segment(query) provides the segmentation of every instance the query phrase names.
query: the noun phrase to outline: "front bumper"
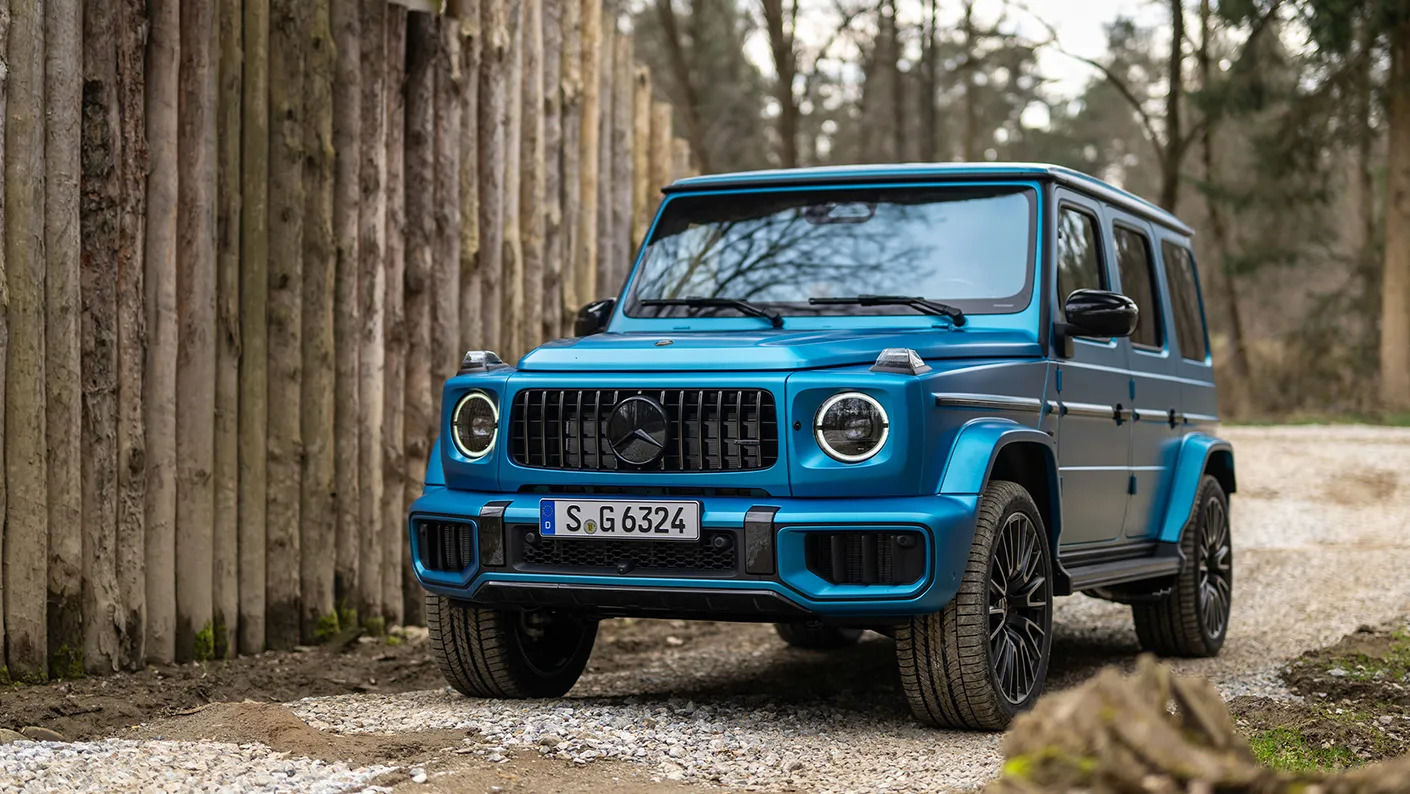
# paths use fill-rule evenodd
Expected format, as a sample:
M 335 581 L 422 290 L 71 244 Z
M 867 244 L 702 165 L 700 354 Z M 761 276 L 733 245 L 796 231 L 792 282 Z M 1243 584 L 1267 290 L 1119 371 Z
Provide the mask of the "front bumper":
M 737 561 L 729 569 L 643 572 L 626 563 L 614 571 L 594 570 L 587 572 L 526 563 L 524 543 L 534 541 L 542 498 L 574 498 L 565 494 L 475 492 L 432 486 L 412 505 L 408 524 L 413 566 L 420 582 L 430 592 L 482 605 L 515 608 L 550 607 L 600 615 L 770 621 L 813 619 L 878 622 L 938 611 L 955 596 L 972 540 L 977 496 L 935 496 L 865 499 L 819 499 L 742 496 L 662 497 L 700 501 L 702 534 L 724 536 L 737 550 Z M 840 583 L 820 575 L 808 556 L 821 534 L 874 533 L 876 537 L 909 536 L 920 540 L 918 575 L 901 583 Z M 465 532 L 466 542 L 448 558 L 438 552 L 423 556 L 426 529 L 450 524 Z M 604 540 L 566 540 L 590 551 Z M 428 558 L 441 561 L 428 567 Z

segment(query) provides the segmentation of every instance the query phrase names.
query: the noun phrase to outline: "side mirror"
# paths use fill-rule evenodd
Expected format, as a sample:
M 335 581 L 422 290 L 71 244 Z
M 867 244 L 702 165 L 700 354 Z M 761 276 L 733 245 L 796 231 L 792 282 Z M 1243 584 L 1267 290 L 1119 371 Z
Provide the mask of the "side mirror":
M 1059 333 L 1058 341 L 1063 354 L 1071 356 L 1070 339 L 1077 337 L 1094 337 L 1098 338 L 1129 337 L 1135 330 L 1139 317 L 1139 310 L 1135 302 L 1128 297 L 1114 292 L 1099 290 L 1081 289 L 1073 291 L 1066 299 L 1064 307 L 1067 322 L 1058 326 Z
M 616 298 L 609 298 L 589 303 L 582 307 L 577 314 L 574 325 L 574 335 L 580 337 L 604 332 L 616 304 Z

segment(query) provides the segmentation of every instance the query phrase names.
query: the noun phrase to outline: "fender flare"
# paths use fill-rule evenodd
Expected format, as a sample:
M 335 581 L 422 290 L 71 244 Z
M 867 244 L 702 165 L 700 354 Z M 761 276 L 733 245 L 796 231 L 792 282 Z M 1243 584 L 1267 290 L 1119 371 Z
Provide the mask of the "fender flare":
M 1228 493 L 1233 493 L 1235 488 L 1233 448 L 1228 441 L 1197 432 L 1188 434 L 1182 439 L 1170 480 L 1169 495 L 1162 516 L 1157 540 L 1166 543 L 1179 543 L 1185 527 L 1188 523 L 1196 506 L 1195 501 L 1201 480 L 1212 464 L 1221 469 L 1223 483 Z
M 1056 441 L 1044 432 L 1008 419 L 992 418 L 979 418 L 966 423 L 960 430 L 953 443 L 941 478 L 939 493 L 948 495 L 967 494 L 980 494 L 990 479 L 995 463 L 1004 448 L 1015 443 L 1029 443 L 1039 445 L 1044 451 L 1044 467 L 1048 480 L 1048 511 L 1052 526 L 1048 527 L 1055 553 L 1061 530 L 1061 497 L 1058 476 Z

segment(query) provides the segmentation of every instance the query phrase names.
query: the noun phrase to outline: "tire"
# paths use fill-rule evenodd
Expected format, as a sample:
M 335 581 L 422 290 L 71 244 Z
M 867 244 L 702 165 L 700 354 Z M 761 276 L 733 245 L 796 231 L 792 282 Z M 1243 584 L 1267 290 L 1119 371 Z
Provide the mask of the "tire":
M 1190 657 L 1213 657 L 1220 651 L 1227 632 L 1232 598 L 1233 564 L 1227 495 L 1215 477 L 1205 475 L 1201 480 L 1192 517 L 1183 530 L 1180 545 L 1186 561 L 1168 595 L 1154 602 L 1133 604 L 1133 617 L 1141 649 L 1163 656 Z
M 957 594 L 939 613 L 913 617 L 897 630 L 896 645 L 902 687 L 914 715 L 924 723 L 942 727 L 995 731 L 1005 729 L 1016 714 L 1030 707 L 1042 692 L 1050 655 L 1053 594 L 1050 538 L 1035 503 L 1024 488 L 1010 481 L 992 481 L 981 494 L 973 541 Z M 990 585 L 1004 582 L 1004 589 Z
M 800 621 L 774 624 L 776 632 L 788 645 L 798 648 L 814 650 L 830 650 L 849 646 L 858 642 L 862 633 L 861 629 L 829 626 L 819 621 Z
M 437 595 L 426 596 L 426 615 L 431 648 L 447 681 L 458 691 L 470 697 L 519 699 L 560 697 L 569 691 L 583 672 L 597 634 L 597 621 L 545 610 L 519 611 L 480 608 Z

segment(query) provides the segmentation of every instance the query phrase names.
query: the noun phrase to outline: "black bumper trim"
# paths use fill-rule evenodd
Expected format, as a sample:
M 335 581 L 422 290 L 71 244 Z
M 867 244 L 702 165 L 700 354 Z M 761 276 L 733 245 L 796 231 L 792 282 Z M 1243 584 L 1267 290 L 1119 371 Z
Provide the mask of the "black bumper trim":
M 668 588 L 605 586 L 533 582 L 529 583 L 491 581 L 481 585 L 469 600 L 478 605 L 509 608 L 546 608 L 587 613 L 601 617 L 669 618 L 756 622 L 796 621 L 815 617 L 814 613 L 773 591 L 748 589 Z
M 754 575 L 770 575 L 775 573 L 774 515 L 779 511 L 777 507 L 753 507 L 746 514 L 743 525 L 745 572 Z

